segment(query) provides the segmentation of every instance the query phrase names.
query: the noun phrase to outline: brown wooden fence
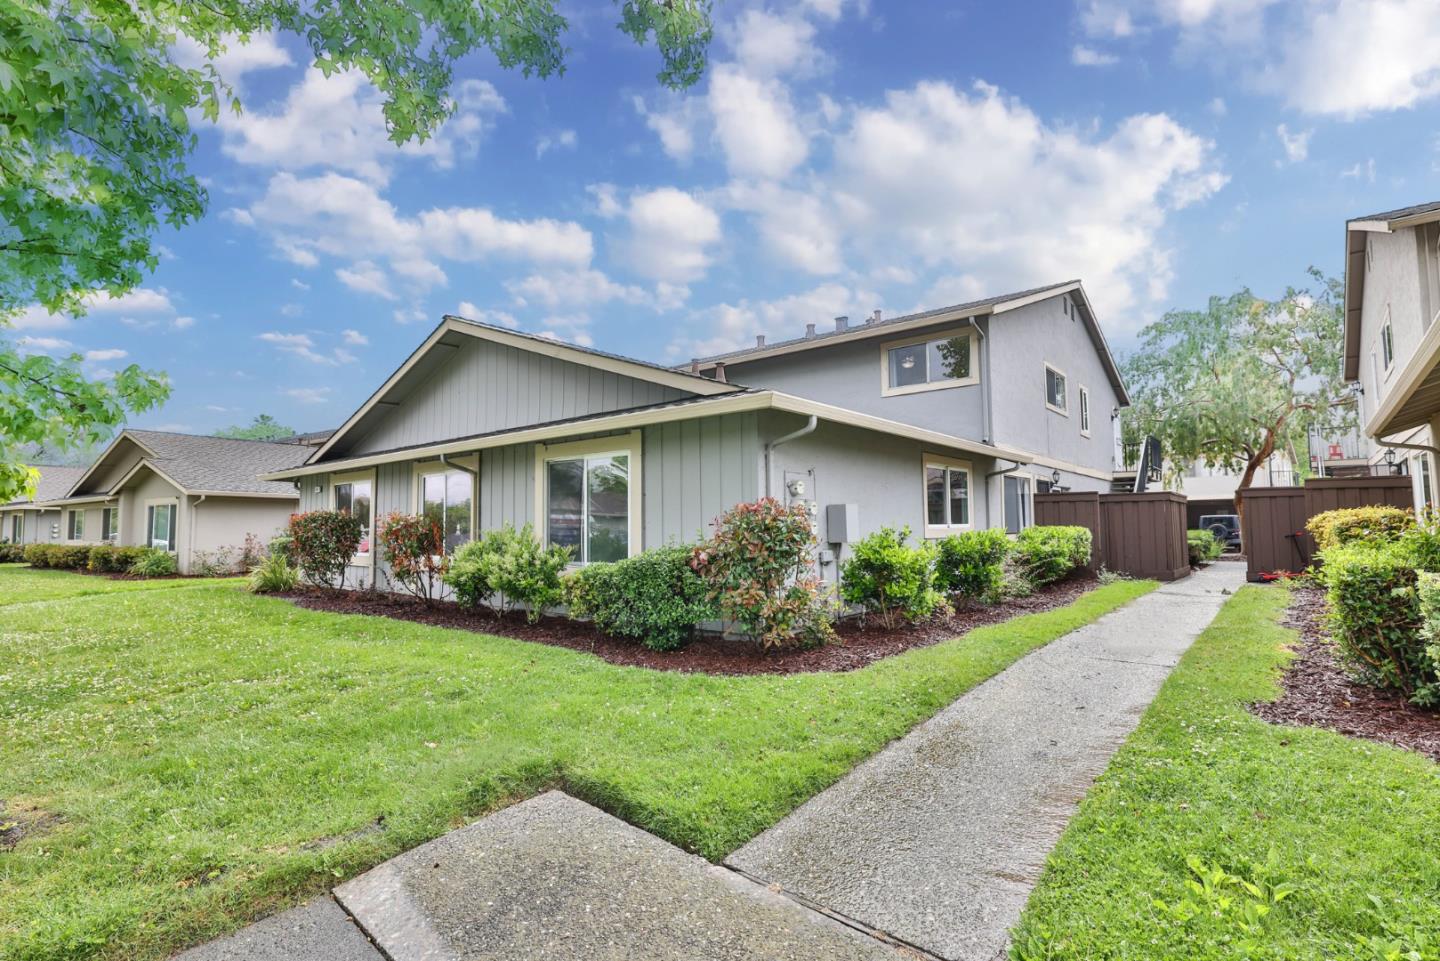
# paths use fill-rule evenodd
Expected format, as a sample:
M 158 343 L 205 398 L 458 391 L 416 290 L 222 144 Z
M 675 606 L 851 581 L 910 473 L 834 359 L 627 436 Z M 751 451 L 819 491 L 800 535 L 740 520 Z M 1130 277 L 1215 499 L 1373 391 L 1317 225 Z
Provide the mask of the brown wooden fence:
M 1093 537 L 1092 569 L 1104 568 L 1133 576 L 1169 581 L 1187 576 L 1190 570 L 1186 542 L 1186 498 L 1176 492 L 1156 492 L 1137 494 L 1102 494 L 1094 492 L 1070 492 L 1034 495 L 1036 523 L 1044 525 L 1075 525 L 1089 528 Z
M 1249 488 L 1241 492 L 1243 508 L 1242 540 L 1247 559 L 1247 575 L 1250 580 L 1261 580 L 1263 575 L 1275 572 L 1299 572 L 1314 561 L 1315 543 L 1304 527 L 1311 517 L 1328 510 L 1366 506 L 1413 507 L 1413 497 L 1410 478 L 1404 476 L 1362 477 L 1308 479 L 1302 487 Z

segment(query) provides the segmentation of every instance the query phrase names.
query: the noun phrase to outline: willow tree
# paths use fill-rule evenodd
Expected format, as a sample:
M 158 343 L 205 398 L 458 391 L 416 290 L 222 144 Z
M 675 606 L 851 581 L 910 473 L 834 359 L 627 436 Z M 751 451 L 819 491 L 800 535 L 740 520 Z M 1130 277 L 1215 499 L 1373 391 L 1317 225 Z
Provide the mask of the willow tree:
M 1205 310 L 1174 310 L 1142 331 L 1138 350 L 1124 364 L 1133 404 L 1125 417 L 1139 432 L 1158 436 L 1168 462 L 1178 468 L 1198 463 L 1240 475 L 1239 491 L 1250 486 L 1256 473 L 1277 450 L 1297 459 L 1308 455 L 1307 436 L 1312 427 L 1328 431 L 1354 425 L 1354 400 L 1342 377 L 1343 285 L 1311 267 L 1312 285 L 1305 288 L 1289 288 L 1279 300 L 1260 299 L 1247 288 L 1225 297 L 1211 297 Z M 1236 511 L 1242 510 L 1237 492 Z
M 549 0 L 16 0 L 0 0 L 0 329 L 25 309 L 80 315 L 97 296 L 122 297 L 158 265 L 153 240 L 160 226 L 181 227 L 203 217 L 209 198 L 188 163 L 196 144 L 191 118 L 216 119 L 222 109 L 240 110 L 238 96 L 213 66 L 222 53 L 262 33 L 292 34 L 308 48 L 311 62 L 324 72 L 358 70 L 380 91 L 390 139 L 399 144 L 427 139 L 456 107 L 450 95 L 455 62 L 475 52 L 488 52 L 501 66 L 544 78 L 564 71 L 566 22 Z M 169 394 L 164 376 L 130 365 L 101 380 L 86 376 L 77 357 L 30 356 L 0 338 L 0 504 L 33 487 L 35 473 L 25 465 L 22 445 L 60 446 L 98 442 L 129 414 L 155 407 Z M 658 80 L 669 88 L 693 85 L 704 69 L 711 33 L 710 0 L 617 0 L 619 29 L 638 43 L 655 43 L 661 61 Z M 176 56 L 183 48 L 202 52 L 199 67 Z

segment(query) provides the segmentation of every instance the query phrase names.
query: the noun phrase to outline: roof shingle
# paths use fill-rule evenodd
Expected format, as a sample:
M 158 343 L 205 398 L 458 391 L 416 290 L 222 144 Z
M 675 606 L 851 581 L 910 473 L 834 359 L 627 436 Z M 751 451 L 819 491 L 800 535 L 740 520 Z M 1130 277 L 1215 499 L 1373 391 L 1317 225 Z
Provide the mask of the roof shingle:
M 126 434 L 154 453 L 150 459 L 157 468 L 187 490 L 224 493 L 294 494 L 294 487 L 289 483 L 259 480 L 257 475 L 300 465 L 314 449 L 305 445 L 246 440 L 143 430 L 127 430 Z
M 4 506 L 19 505 L 62 498 L 86 471 L 86 467 L 78 467 L 51 465 L 33 465 L 40 473 L 35 498 L 16 498 Z

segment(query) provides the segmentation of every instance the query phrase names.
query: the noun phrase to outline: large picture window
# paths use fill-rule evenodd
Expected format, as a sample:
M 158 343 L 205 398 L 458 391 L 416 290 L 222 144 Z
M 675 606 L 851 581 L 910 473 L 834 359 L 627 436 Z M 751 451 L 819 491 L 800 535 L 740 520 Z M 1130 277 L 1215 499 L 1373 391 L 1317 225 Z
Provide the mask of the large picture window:
M 968 328 L 948 335 L 917 338 L 883 344 L 883 394 L 900 394 L 977 383 L 973 332 Z
M 927 455 L 924 461 L 925 528 L 927 537 L 942 537 L 951 532 L 971 527 L 971 465 L 967 462 Z
M 147 528 L 149 536 L 148 543 L 151 547 L 173 552 L 175 549 L 176 533 L 177 504 L 153 504 L 147 508 Z
M 371 548 L 373 513 L 373 477 L 338 478 L 334 485 L 334 510 L 348 514 L 359 520 L 362 530 L 360 545 L 357 554 L 367 556 L 371 553 Z
M 537 496 L 545 543 L 570 547 L 574 564 L 581 564 L 621 560 L 641 550 L 639 527 L 639 433 L 624 436 L 538 448 Z
M 420 475 L 420 514 L 438 525 L 443 533 L 445 550 L 448 554 L 472 539 L 473 507 L 473 475 L 463 470 L 448 469 Z

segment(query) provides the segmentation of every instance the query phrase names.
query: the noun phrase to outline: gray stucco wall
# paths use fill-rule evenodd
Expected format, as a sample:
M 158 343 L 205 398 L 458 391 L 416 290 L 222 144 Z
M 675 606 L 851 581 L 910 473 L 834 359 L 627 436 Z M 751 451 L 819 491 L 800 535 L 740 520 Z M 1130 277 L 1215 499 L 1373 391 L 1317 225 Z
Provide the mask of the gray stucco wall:
M 414 388 L 390 413 L 379 420 L 364 436 L 345 445 L 348 453 L 356 455 L 440 440 L 473 435 L 594 413 L 648 405 L 689 396 L 680 390 L 479 339 L 467 338 L 459 347 L 450 349 L 454 355 Z
M 1397 372 L 1416 350 L 1427 326 L 1422 294 L 1420 262 L 1415 228 L 1410 228 L 1390 234 L 1369 233 L 1370 252 L 1362 308 L 1359 380 L 1364 390 L 1360 401 L 1362 423 L 1370 418 L 1386 397 Z M 1395 361 L 1389 369 L 1385 368 L 1380 338 L 1388 308 L 1391 322 Z
M 213 553 L 229 547 L 237 559 L 247 534 L 254 535 L 262 546 L 285 527 L 298 502 L 281 499 L 226 497 L 210 496 L 201 501 L 192 496 L 187 506 L 188 525 L 182 532 L 185 541 L 177 542 L 177 551 L 192 563 L 196 552 Z
M 3 527 L 0 527 L 0 538 L 9 539 L 11 528 L 11 517 L 17 514 L 23 516 L 20 544 L 42 543 L 63 543 L 64 532 L 61 527 L 62 519 L 61 511 L 55 510 L 36 510 L 30 509 L 19 511 L 3 511 Z

